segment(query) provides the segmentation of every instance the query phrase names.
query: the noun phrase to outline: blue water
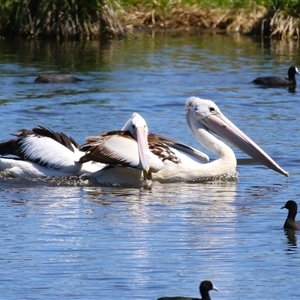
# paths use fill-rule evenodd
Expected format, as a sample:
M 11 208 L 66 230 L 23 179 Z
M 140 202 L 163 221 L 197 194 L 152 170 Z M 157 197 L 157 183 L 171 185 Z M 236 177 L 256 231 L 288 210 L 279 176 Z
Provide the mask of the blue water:
M 287 178 L 259 164 L 239 164 L 240 178 L 238 182 L 195 184 L 154 184 L 152 190 L 132 188 L 87 186 L 74 179 L 22 180 L 7 178 L 0 178 L 0 279 L 1 299 L 155 299 L 164 295 L 181 295 L 198 296 L 199 281 L 209 279 L 219 288 L 219 292 L 211 291 L 211 299 L 300 299 L 299 284 L 300 258 L 297 242 L 300 233 L 288 237 L 282 227 L 287 212 L 280 209 L 288 199 L 299 200 L 299 154 L 300 134 L 298 118 L 299 108 L 299 91 L 290 92 L 285 89 L 262 89 L 248 83 L 257 76 L 277 74 L 285 76 L 290 64 L 300 65 L 299 48 L 296 42 L 277 41 L 270 43 L 241 36 L 211 35 L 186 35 L 158 34 L 154 36 L 142 35 L 118 41 L 55 42 L 35 41 L 0 41 L 0 121 L 1 125 L 0 140 L 7 139 L 21 128 L 30 128 L 40 124 L 66 133 L 82 144 L 86 136 L 120 128 L 134 111 L 141 113 L 147 121 L 150 130 L 201 149 L 189 130 L 184 117 L 184 105 L 188 97 L 197 96 L 214 100 L 225 115 L 261 146 L 267 152 L 291 175 Z M 64 72 L 76 75 L 85 80 L 75 85 L 34 85 L 35 76 L 45 72 Z M 235 149 L 238 158 L 247 158 L 245 154 Z

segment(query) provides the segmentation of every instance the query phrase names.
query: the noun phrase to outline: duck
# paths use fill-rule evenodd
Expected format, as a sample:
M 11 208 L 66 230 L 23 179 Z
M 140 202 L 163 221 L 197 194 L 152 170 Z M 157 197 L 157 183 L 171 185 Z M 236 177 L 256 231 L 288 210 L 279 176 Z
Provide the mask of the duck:
M 181 296 L 161 297 L 156 300 L 211 300 L 209 293 L 210 290 L 213 290 L 218 291 L 218 289 L 212 282 L 208 280 L 205 280 L 201 282 L 199 287 L 199 291 L 202 298 L 187 297 Z
M 297 208 L 298 206 L 296 202 L 292 200 L 288 200 L 282 208 L 281 206 L 281 209 L 285 208 L 288 209 L 288 215 L 286 219 L 283 227 L 286 229 L 300 229 L 300 221 L 295 221 L 295 220 L 297 213 Z
M 288 78 L 276 76 L 272 76 L 258 77 L 252 81 L 254 84 L 266 86 L 275 87 L 292 86 L 296 86 L 297 82 L 296 81 L 295 75 L 298 74 L 299 76 L 299 72 L 297 67 L 293 65 L 288 69 Z
M 78 82 L 83 81 L 83 80 L 75 76 L 67 74 L 40 74 L 42 75 L 38 75 L 38 77 L 33 81 L 36 83 L 45 83 L 43 84 L 50 83 L 74 83 Z

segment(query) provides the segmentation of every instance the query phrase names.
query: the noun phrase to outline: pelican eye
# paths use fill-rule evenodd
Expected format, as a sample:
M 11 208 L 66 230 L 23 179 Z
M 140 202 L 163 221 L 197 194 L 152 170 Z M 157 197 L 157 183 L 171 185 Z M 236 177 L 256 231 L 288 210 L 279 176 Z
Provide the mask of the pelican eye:
M 216 112 L 216 109 L 213 107 L 209 107 L 209 111 L 212 112 Z

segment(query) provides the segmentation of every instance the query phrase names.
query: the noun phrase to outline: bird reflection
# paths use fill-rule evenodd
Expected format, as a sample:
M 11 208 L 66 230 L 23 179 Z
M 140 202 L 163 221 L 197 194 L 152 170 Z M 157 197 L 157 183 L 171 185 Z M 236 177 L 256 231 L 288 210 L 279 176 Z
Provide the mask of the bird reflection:
M 289 93 L 296 93 L 297 91 L 296 92 L 296 87 L 294 86 L 290 87 L 287 88 L 287 89 Z
M 293 246 L 297 246 L 297 236 L 295 234 L 295 229 L 289 228 L 287 229 L 285 229 L 285 234 L 287 238 L 287 244 Z

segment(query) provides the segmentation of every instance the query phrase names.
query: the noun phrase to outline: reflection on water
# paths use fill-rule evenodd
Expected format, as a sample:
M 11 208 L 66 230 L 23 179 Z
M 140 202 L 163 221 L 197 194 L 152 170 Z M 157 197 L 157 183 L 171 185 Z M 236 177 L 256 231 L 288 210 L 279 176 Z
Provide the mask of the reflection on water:
M 288 249 L 290 250 L 294 248 L 293 246 L 297 247 L 297 240 L 296 231 L 293 229 L 285 229 L 285 234 L 287 238 L 287 242 L 291 247 Z
M 274 264 L 282 267 L 280 260 L 275 259 L 286 246 L 286 240 L 282 246 L 277 242 L 278 230 L 271 229 L 277 218 L 271 215 L 266 220 L 266 212 L 272 210 L 270 198 L 274 198 L 280 191 L 280 187 L 274 188 L 255 186 L 249 187 L 248 196 L 243 185 L 237 182 L 225 182 L 206 184 L 156 184 L 152 190 L 133 188 L 114 188 L 108 187 L 59 185 L 53 181 L 26 181 L 10 179 L 2 182 L 2 195 L 6 195 L 1 204 L 0 220 L 4 233 L 0 239 L 1 244 L 6 246 L 0 249 L 3 273 L 1 277 L 6 287 L 5 294 L 9 298 L 17 292 L 24 297 L 34 288 L 38 296 L 44 295 L 43 290 L 52 295 L 68 295 L 67 297 L 80 297 L 83 289 L 87 298 L 108 297 L 115 288 L 122 291 L 125 300 L 131 297 L 138 299 L 155 299 L 168 288 L 170 293 L 176 293 L 181 285 L 187 292 L 195 290 L 199 280 L 208 278 L 220 283 L 223 291 L 222 299 L 233 294 L 238 300 L 245 291 L 257 293 L 261 292 L 261 286 L 250 289 L 249 284 L 257 270 L 270 276 Z M 27 276 L 18 277 L 18 271 L 21 266 Z M 242 288 L 236 290 L 236 280 Z M 16 283 L 20 288 L 15 290 Z M 260 226 L 252 226 L 258 222 Z
M 287 232 L 282 229 L 285 217 L 279 209 L 287 199 L 296 199 L 300 195 L 298 158 L 300 134 L 297 116 L 298 90 L 291 94 L 285 89 L 261 89 L 249 84 L 257 75 L 285 74 L 291 63 L 299 65 L 298 42 L 287 41 L 270 42 L 237 35 L 229 36 L 217 34 L 193 35 L 156 34 L 152 36 L 145 34 L 119 41 L 68 41 L 64 42 L 35 40 L 0 40 L 0 92 L 1 125 L 0 140 L 4 140 L 21 128 L 30 128 L 39 124 L 67 133 L 81 143 L 85 142 L 85 137 L 121 127 L 134 111 L 141 113 L 147 121 L 150 130 L 203 150 L 192 135 L 184 118 L 184 103 L 189 96 L 196 96 L 213 99 L 227 116 L 277 161 L 292 176 L 287 179 L 248 158 L 237 150 L 239 179 L 235 182 L 156 184 L 151 189 L 91 186 L 72 178 L 37 180 L 19 180 L 0 177 L 0 224 L 2 231 L 0 238 L 0 285 L 3 299 L 115 299 L 117 293 L 123 299 L 156 299 L 165 293 L 198 296 L 197 286 L 202 279 L 211 279 L 221 291 L 213 295 L 213 299 L 235 299 L 260 298 L 277 299 L 283 295 L 290 299 L 299 299 L 298 289 L 291 289 L 283 282 L 289 282 L 289 286 L 298 286 L 299 258 L 297 243 L 298 232 Z M 38 74 L 48 72 L 72 73 L 85 80 L 77 85 L 37 85 L 32 82 Z

